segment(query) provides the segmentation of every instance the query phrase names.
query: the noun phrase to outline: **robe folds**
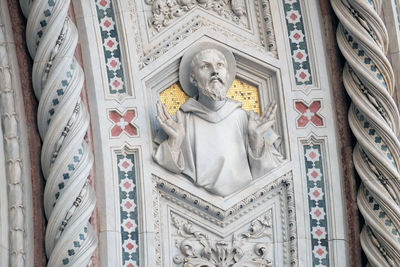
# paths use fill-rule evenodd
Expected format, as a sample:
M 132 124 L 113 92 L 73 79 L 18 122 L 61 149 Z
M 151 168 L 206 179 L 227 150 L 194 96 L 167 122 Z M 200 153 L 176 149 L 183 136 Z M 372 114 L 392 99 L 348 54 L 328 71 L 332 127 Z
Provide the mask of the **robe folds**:
M 155 140 L 159 145 L 154 152 L 153 157 L 156 162 L 167 170 L 178 174 L 182 173 L 191 178 L 195 184 L 212 193 L 225 197 L 244 187 L 254 179 L 259 178 L 282 162 L 283 158 L 273 145 L 279 137 L 271 128 L 266 134 L 264 146 L 260 157 L 255 157 L 248 144 L 248 113 L 241 108 L 241 103 L 230 99 L 217 111 L 212 111 L 193 98 L 189 98 L 180 108 L 183 113 L 183 120 L 185 132 L 185 136 L 179 151 L 179 155 L 175 161 L 165 136 L 158 134 Z

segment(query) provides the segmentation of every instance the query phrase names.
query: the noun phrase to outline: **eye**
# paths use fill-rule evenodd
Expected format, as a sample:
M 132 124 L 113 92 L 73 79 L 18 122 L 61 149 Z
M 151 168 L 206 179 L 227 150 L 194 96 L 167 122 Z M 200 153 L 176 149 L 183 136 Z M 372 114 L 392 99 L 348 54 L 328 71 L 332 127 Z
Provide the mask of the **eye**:
M 210 68 L 210 64 L 209 63 L 205 63 L 200 65 L 200 69 L 204 69 L 202 70 L 209 68 Z
M 217 67 L 223 67 L 224 65 L 224 64 L 220 62 L 221 63 L 217 63 Z

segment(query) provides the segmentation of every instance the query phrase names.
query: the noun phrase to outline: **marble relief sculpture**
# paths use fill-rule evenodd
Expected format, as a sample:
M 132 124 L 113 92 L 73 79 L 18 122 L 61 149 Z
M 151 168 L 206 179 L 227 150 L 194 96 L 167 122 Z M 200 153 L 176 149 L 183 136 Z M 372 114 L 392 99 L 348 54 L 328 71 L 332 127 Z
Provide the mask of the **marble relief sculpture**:
M 241 103 L 225 97 L 227 92 L 235 77 L 236 66 L 233 54 L 228 50 L 218 45 L 211 43 L 202 43 L 188 50 L 183 57 L 180 65 L 179 76 L 182 88 L 191 97 L 181 106 L 174 119 L 168 112 L 163 103 L 157 102 L 157 119 L 163 131 L 157 134 L 155 142 L 159 144 L 153 155 L 155 161 L 167 170 L 178 174 L 182 173 L 192 179 L 194 183 L 212 193 L 225 197 L 241 189 L 253 180 L 262 176 L 280 164 L 283 158 L 273 145 L 280 137 L 272 130 L 277 106 L 273 101 L 264 110 L 260 116 L 256 115 L 253 111 L 247 112 L 241 108 Z
M 247 27 L 248 25 L 246 4 L 244 0 L 145 0 L 146 4 L 151 6 L 151 16 L 149 19 L 149 25 L 157 32 L 172 24 L 177 19 L 190 11 L 197 6 L 202 8 L 219 16 L 230 20 L 239 25 Z

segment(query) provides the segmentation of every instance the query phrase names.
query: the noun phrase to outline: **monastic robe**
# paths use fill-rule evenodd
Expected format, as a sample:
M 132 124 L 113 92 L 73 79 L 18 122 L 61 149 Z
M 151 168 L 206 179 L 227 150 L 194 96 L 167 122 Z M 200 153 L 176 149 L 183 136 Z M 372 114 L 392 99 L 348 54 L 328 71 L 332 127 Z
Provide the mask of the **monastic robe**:
M 193 98 L 189 98 L 179 109 L 183 112 L 185 135 L 177 160 L 175 161 L 166 139 L 160 143 L 160 138 L 156 138 L 160 144 L 153 156 L 156 162 L 168 170 L 177 174 L 182 173 L 190 177 L 196 184 L 217 195 L 226 196 L 242 188 L 254 179 L 262 176 L 267 172 L 275 167 L 282 161 L 282 157 L 272 144 L 279 138 L 271 129 L 265 136 L 265 143 L 260 157 L 255 157 L 248 144 L 248 113 L 241 108 L 241 103 L 230 99 L 217 111 L 212 111 Z

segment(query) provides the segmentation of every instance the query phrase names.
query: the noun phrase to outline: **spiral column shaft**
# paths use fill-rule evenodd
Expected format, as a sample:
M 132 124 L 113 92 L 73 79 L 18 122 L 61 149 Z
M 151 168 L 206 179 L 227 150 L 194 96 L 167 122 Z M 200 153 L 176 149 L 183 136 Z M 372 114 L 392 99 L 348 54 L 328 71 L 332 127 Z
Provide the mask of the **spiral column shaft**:
M 337 31 L 337 41 L 340 49 L 346 60 L 343 75 L 344 86 L 352 101 L 348 116 L 350 127 L 357 140 L 353 153 L 355 167 L 362 181 L 357 198 L 359 209 L 365 220 L 365 224 L 360 237 L 362 246 L 371 266 L 400 266 L 400 175 L 399 171 L 400 157 L 400 144 L 397 138 L 399 127 L 399 112 L 391 96 L 394 91 L 394 77 L 392 68 L 386 57 L 388 46 L 388 35 L 384 24 L 379 16 L 382 4 L 381 0 L 330 0 L 333 8 L 340 21 Z
M 92 255 L 97 245 L 97 236 L 94 232 L 89 221 L 95 206 L 95 194 L 88 180 L 93 162 L 93 156 L 91 150 L 85 141 L 85 137 L 89 124 L 89 116 L 86 106 L 81 103 L 81 92 L 84 80 L 83 70 L 74 58 L 78 37 L 77 29 L 68 15 L 71 0 L 20 0 L 22 11 L 28 16 L 27 33 L 27 45 L 34 62 L 32 74 L 32 81 L 36 97 L 39 101 L 38 116 L 38 127 L 43 143 L 41 157 L 42 172 L 46 180 L 44 198 L 45 212 L 48 222 L 46 231 L 45 246 L 48 259 L 48 266 L 86 266 L 90 264 Z

